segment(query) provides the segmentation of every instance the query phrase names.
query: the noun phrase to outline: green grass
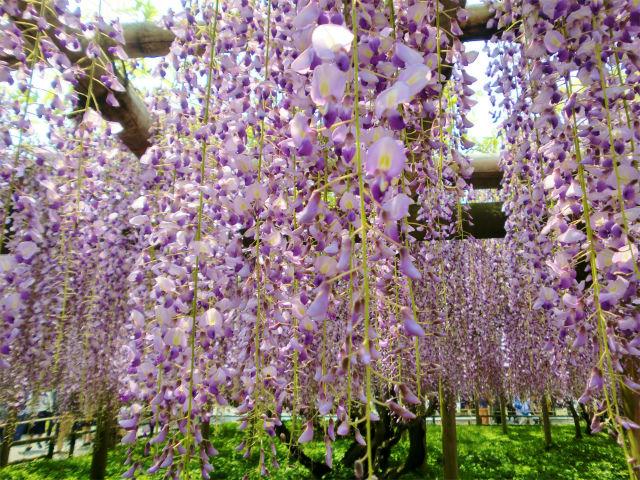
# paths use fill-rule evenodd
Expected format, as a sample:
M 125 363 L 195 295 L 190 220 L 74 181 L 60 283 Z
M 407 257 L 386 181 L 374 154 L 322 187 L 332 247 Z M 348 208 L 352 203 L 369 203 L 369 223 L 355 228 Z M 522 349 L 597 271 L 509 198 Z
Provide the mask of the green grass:
M 577 441 L 573 439 L 573 426 L 553 426 L 552 430 L 555 446 L 545 451 L 541 428 L 537 426 L 525 426 L 511 427 L 508 436 L 503 435 L 499 426 L 458 426 L 458 449 L 460 478 L 465 479 L 550 479 L 572 479 L 579 480 L 600 479 L 611 480 L 629 478 L 621 449 L 606 435 L 602 434 Z M 217 428 L 212 433 L 212 440 L 220 455 L 212 459 L 215 469 L 211 474 L 211 479 L 241 479 L 249 470 L 253 473 L 252 478 L 257 478 L 258 452 L 255 448 L 249 460 L 242 459 L 242 452 L 236 452 L 234 448 L 242 441 L 243 433 L 236 431 L 234 425 L 227 424 Z M 40 460 L 10 467 L 0 472 L 0 480 L 88 480 L 91 457 L 86 455 L 78 458 L 52 461 Z M 422 478 L 434 479 L 442 477 L 442 457 L 440 443 L 441 438 L 439 426 L 429 425 L 427 430 L 428 444 L 428 470 L 426 476 L 405 475 L 402 480 Z M 273 479 L 284 480 L 311 478 L 307 469 L 295 462 L 288 461 L 285 449 L 276 439 L 280 469 L 269 468 Z M 334 443 L 334 472 L 324 478 L 337 479 L 353 478 L 353 469 L 341 467 L 338 462 L 350 444 L 345 439 Z M 122 466 L 126 448 L 119 446 L 110 454 L 107 476 L 110 480 L 119 478 L 126 468 Z M 324 442 L 312 442 L 304 447 L 306 454 L 317 460 L 324 460 Z M 399 464 L 405 457 L 409 443 L 402 441 L 392 452 L 391 465 Z M 143 475 L 136 478 L 159 480 L 164 476 L 156 473 L 155 477 Z M 199 471 L 194 462 L 192 478 L 200 478 Z M 145 469 L 149 468 L 151 460 L 147 458 L 144 463 Z M 264 449 L 271 451 L 267 441 Z

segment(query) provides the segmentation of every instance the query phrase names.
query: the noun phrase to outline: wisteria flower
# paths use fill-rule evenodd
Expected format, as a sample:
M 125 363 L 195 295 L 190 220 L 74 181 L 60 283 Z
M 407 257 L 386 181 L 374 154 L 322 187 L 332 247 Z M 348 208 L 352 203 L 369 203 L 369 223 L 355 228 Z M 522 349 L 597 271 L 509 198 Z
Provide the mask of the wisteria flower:
M 324 60 L 334 60 L 339 52 L 344 51 L 349 53 L 353 40 L 353 33 L 345 27 L 332 24 L 325 24 L 315 28 L 312 35 L 312 42 L 313 48 L 318 57 Z
M 389 137 L 383 137 L 371 146 L 367 153 L 365 161 L 366 169 L 369 173 L 374 174 L 383 173 L 387 179 L 391 179 L 400 175 L 404 167 L 406 160 L 402 143 Z
M 329 102 L 338 102 L 344 94 L 346 86 L 346 76 L 337 68 L 330 64 L 324 64 L 315 68 L 313 75 L 313 79 L 311 89 L 311 97 L 316 105 L 323 106 Z

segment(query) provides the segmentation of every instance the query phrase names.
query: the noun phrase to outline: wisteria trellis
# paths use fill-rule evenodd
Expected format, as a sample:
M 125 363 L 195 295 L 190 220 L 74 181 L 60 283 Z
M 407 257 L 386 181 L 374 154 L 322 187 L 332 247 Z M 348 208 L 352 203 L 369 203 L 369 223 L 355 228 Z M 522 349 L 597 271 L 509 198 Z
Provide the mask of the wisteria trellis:
M 572 396 L 577 381 L 587 385 L 579 401 L 593 406 L 593 431 L 608 429 L 625 451 L 631 475 L 638 475 L 640 316 L 638 309 L 637 241 L 640 195 L 636 143 L 640 138 L 637 111 L 640 8 L 629 1 L 522 1 L 501 3 L 489 26 L 503 29 L 487 46 L 493 82 L 485 87 L 507 119 L 501 124 L 503 187 L 499 194 L 509 215 L 506 241 L 461 240 L 467 182 L 472 170 L 467 155 L 474 79 L 464 69 L 475 58 L 457 37 L 468 12 L 456 2 L 212 1 L 167 14 L 158 23 L 177 35 L 171 51 L 153 72 L 174 84 L 146 99 L 154 120 L 154 142 L 139 161 L 118 144 L 92 107 L 96 102 L 91 81 L 84 97 L 69 87 L 101 66 L 108 73 L 94 82 L 117 92 L 123 88 L 105 54 L 127 61 L 122 47 L 101 48 L 103 35 L 122 45 L 121 24 L 96 17 L 85 23 L 61 1 L 30 4 L 3 2 L 2 53 L 0 80 L 8 84 L 2 95 L 2 301 L 0 372 L 5 400 L 16 412 L 31 391 L 59 390 L 59 409 L 67 409 L 74 391 L 82 392 L 85 411 L 105 408 L 119 391 L 126 444 L 145 443 L 153 462 L 130 456 L 124 478 L 164 470 L 169 478 L 189 478 L 187 465 L 197 462 L 205 479 L 213 468 L 215 448 L 200 430 L 215 405 L 236 407 L 247 436 L 237 450 L 259 453 L 259 468 L 246 476 L 262 476 L 279 467 L 273 442 L 281 435 L 291 446 L 325 438 L 327 467 L 333 466 L 332 443 L 338 435 L 352 435 L 364 448 L 354 466 L 357 477 L 380 471 L 374 434 L 384 410 L 402 425 L 424 414 L 425 400 L 486 393 Z M 37 141 L 32 120 L 36 116 L 49 123 L 46 143 Z M 45 10 L 55 9 L 67 31 L 48 29 Z M 71 65 L 64 53 L 87 44 L 84 63 Z M 282 415 L 291 414 L 291 431 L 283 435 Z M 36 84 L 51 79 L 51 100 Z M 415 242 L 411 232 L 424 229 L 425 242 Z M 154 437 L 139 423 L 150 416 Z M 106 101 L 115 106 L 119 100 L 110 92 Z

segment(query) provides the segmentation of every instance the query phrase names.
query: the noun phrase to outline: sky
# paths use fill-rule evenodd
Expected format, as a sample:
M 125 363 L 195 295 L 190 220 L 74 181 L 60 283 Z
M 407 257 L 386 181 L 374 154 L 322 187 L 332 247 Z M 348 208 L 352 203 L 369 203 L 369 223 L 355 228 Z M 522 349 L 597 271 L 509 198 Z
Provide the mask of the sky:
M 480 53 L 474 63 L 467 67 L 467 72 L 478 80 L 472 86 L 479 94 L 476 99 L 478 103 L 473 109 L 470 118 L 474 125 L 468 132 L 470 137 L 480 139 L 493 136 L 498 126 L 493 123 L 489 112 L 495 109 L 491 105 L 487 94 L 483 91 L 483 87 L 487 83 L 488 79 L 485 73 L 488 63 L 488 55 L 482 51 L 485 42 L 469 42 L 465 44 L 466 51 L 476 51 Z M 139 9 L 135 10 L 136 0 L 71 0 L 70 4 L 77 3 L 85 13 L 97 12 L 100 8 L 103 16 L 106 20 L 112 20 L 119 16 L 122 23 L 129 23 L 143 20 L 144 16 Z M 151 2 L 157 13 L 157 18 L 161 17 L 171 8 L 175 12 L 180 12 L 183 8 L 180 0 L 152 0 Z M 483 0 L 468 0 L 467 5 L 483 4 Z

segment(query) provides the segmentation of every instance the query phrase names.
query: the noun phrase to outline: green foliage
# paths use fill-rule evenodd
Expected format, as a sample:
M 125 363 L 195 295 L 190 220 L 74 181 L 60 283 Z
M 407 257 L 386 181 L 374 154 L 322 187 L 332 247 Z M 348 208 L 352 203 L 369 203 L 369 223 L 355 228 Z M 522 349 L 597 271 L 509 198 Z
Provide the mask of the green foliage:
M 123 6 L 115 9 L 121 18 L 124 15 L 138 18 L 143 21 L 153 21 L 160 15 L 157 9 L 153 4 L 152 0 L 135 0 L 132 2 L 128 1 L 126 2 L 122 2 Z
M 509 479 L 528 480 L 541 479 L 552 480 L 628 479 L 628 473 L 621 449 L 611 438 L 603 433 L 592 437 L 586 436 L 581 440 L 574 440 L 574 425 L 552 426 L 552 434 L 555 444 L 551 449 L 545 450 L 542 430 L 540 426 L 514 426 L 509 428 L 508 437 L 503 434 L 500 426 L 457 426 L 459 471 L 461 479 L 504 480 Z M 441 435 L 439 426 L 429 426 L 427 433 L 428 441 L 428 470 L 426 478 L 442 478 L 442 457 L 440 445 Z M 413 475 L 404 475 L 401 480 L 424 478 Z M 394 452 L 400 459 L 402 454 Z M 405 450 L 409 444 L 403 444 Z
M 537 426 L 523 426 L 511 427 L 508 436 L 503 435 L 499 426 L 458 426 L 458 448 L 460 479 L 570 479 L 574 480 L 605 479 L 611 480 L 628 478 L 623 456 L 618 446 L 607 436 L 603 434 L 577 441 L 573 439 L 573 426 L 552 426 L 552 433 L 556 445 L 551 450 L 545 450 L 541 428 Z M 258 478 L 259 445 L 254 447 L 249 461 L 234 449 L 244 439 L 244 433 L 236 430 L 232 423 L 212 428 L 211 440 L 220 454 L 211 460 L 215 468 L 211 475 L 212 479 L 241 479 L 249 470 L 254 478 Z M 39 460 L 10 467 L 0 472 L 0 480 L 87 480 L 92 456 L 86 455 L 81 457 L 55 461 Z M 403 480 L 422 478 L 436 479 L 442 476 L 441 432 L 439 426 L 429 425 L 427 431 L 428 469 L 426 476 L 404 475 Z M 276 480 L 311 479 L 309 471 L 292 459 L 288 459 L 286 448 L 275 438 L 280 469 L 276 470 L 270 465 L 271 478 Z M 353 478 L 353 469 L 340 466 L 339 461 L 350 444 L 350 440 L 338 440 L 333 446 L 334 472 L 323 478 L 338 479 Z M 108 456 L 107 479 L 117 479 L 123 473 L 126 447 L 121 445 Z M 324 461 L 325 449 L 321 433 L 316 432 L 316 441 L 304 445 L 304 452 L 316 461 Z M 408 451 L 408 441 L 402 441 L 392 452 L 390 465 L 401 464 Z M 192 460 L 192 478 L 199 479 L 199 459 Z M 151 457 L 143 464 L 146 471 L 151 465 Z M 264 449 L 270 451 L 269 441 L 265 438 Z M 136 478 L 152 480 L 152 476 L 143 475 Z
M 476 144 L 471 150 L 472 152 L 485 153 L 494 153 L 499 151 L 500 143 L 500 139 L 496 133 L 492 134 L 494 135 L 488 137 L 482 138 L 474 138 L 473 140 Z

